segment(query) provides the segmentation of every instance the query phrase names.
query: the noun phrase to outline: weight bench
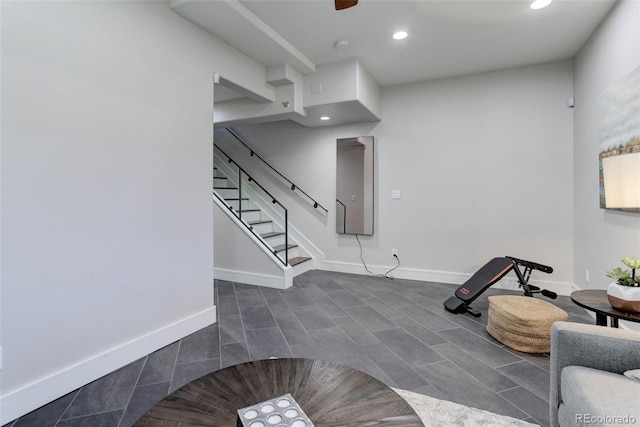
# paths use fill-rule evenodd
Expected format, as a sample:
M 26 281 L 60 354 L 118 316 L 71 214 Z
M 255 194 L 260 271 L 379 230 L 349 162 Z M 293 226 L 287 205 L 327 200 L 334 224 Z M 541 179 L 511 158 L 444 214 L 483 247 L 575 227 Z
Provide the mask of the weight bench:
M 476 317 L 480 317 L 481 313 L 471 308 L 470 304 L 484 292 L 488 288 L 496 283 L 512 270 L 513 270 L 518 279 L 519 287 L 522 288 L 525 296 L 532 297 L 536 293 L 540 293 L 544 296 L 553 299 L 557 298 L 557 294 L 553 292 L 528 284 L 529 279 L 533 270 L 538 270 L 548 274 L 553 273 L 553 268 L 545 265 L 508 256 L 494 258 L 487 263 L 455 291 L 455 296 L 451 297 L 444 302 L 445 309 L 453 313 L 463 313 L 467 312 Z

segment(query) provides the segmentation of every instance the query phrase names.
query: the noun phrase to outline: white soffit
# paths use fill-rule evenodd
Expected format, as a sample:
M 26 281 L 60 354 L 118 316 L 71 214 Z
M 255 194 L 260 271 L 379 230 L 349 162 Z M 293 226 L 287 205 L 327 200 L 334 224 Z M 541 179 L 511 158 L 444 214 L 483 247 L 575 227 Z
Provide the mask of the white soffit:
M 221 0 L 211 1 L 189 0 L 170 0 L 169 5 L 174 11 L 219 39 L 267 67 L 288 63 L 304 74 L 315 71 L 315 64 L 280 35 L 249 10 L 236 0 Z

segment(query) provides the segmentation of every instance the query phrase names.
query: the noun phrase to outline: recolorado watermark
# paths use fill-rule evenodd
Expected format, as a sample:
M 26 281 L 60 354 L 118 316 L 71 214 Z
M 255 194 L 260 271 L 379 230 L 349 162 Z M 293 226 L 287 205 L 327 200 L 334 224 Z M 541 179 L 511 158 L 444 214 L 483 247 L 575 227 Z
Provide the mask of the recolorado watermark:
M 612 416 L 608 415 L 579 414 L 578 414 L 575 414 L 575 422 L 584 424 L 619 425 L 629 425 L 638 423 L 636 417 L 629 415 Z

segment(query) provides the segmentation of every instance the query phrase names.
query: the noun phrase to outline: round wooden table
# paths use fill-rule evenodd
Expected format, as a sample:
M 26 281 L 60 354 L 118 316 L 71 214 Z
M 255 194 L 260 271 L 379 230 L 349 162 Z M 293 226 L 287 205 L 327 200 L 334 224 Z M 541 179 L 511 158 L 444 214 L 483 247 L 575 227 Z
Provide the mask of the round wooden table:
M 360 371 L 344 366 L 324 361 L 305 359 L 270 359 L 250 362 L 218 370 L 189 383 L 172 393 L 149 410 L 134 426 L 188 427 L 193 426 L 236 426 L 238 410 L 289 392 L 316 427 L 341 426 L 424 426 L 419 417 L 405 400 L 382 382 Z
M 636 314 L 620 311 L 612 307 L 609 303 L 606 290 L 582 290 L 573 292 L 570 296 L 573 302 L 581 307 L 596 313 L 596 325 L 608 326 L 608 318 L 610 318 L 610 326 L 618 328 L 618 320 L 623 320 L 640 323 L 640 314 Z

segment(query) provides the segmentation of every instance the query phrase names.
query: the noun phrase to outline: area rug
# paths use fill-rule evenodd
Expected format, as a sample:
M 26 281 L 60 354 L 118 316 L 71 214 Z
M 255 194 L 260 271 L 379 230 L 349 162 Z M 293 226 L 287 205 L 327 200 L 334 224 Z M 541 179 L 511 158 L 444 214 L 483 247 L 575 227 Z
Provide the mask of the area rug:
M 421 419 L 426 427 L 455 426 L 474 427 L 478 426 L 499 427 L 531 427 L 536 425 L 517 419 L 470 407 L 408 391 L 394 388 L 393 390 L 406 400 Z

